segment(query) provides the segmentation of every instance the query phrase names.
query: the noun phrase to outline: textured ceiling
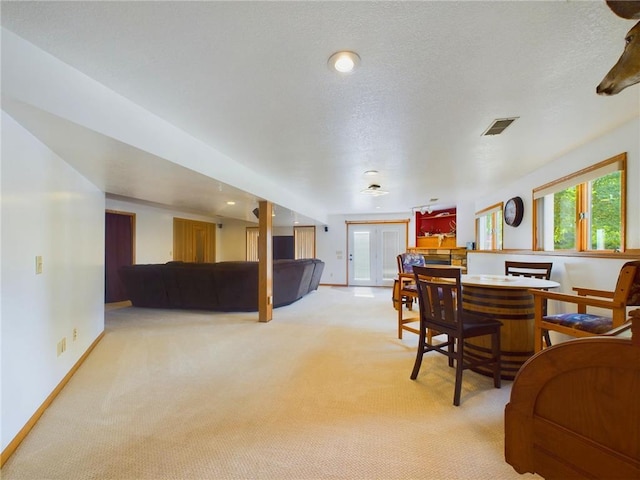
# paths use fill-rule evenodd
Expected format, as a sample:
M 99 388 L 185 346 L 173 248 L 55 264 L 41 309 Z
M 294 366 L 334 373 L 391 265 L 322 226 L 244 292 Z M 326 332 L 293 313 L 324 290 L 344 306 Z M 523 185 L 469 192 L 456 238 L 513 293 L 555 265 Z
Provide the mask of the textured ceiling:
M 156 115 L 196 137 L 239 164 L 249 168 L 293 195 L 313 201 L 328 214 L 397 213 L 439 197 L 441 205 L 476 198 L 496 183 L 503 184 L 528 173 L 582 143 L 640 114 L 639 90 L 636 85 L 613 97 L 597 96 L 594 89 L 622 52 L 624 35 L 635 22 L 617 17 L 601 1 L 343 2 L 311 2 L 1 2 L 2 26 Z M 166 186 L 166 195 L 131 184 L 148 166 L 150 154 L 78 131 L 31 108 L 6 108 L 42 138 L 54 130 L 47 143 L 55 142 L 68 158 L 74 158 L 72 138 L 85 138 L 84 148 L 105 151 L 88 176 L 108 193 L 131 196 L 205 213 L 242 217 L 258 197 L 223 186 L 247 204 L 238 207 L 242 214 L 210 209 L 212 195 L 223 190 L 219 183 L 169 162 L 155 163 L 155 174 Z M 342 49 L 357 51 L 362 60 L 356 73 L 343 77 L 327 69 L 328 56 Z M 362 173 L 372 168 L 381 172 L 376 181 L 390 194 L 373 198 L 358 193 L 371 182 Z M 495 118 L 520 117 L 501 136 L 480 136 Z M 117 176 L 110 167 L 115 150 L 118 154 Z M 296 204 L 281 205 L 295 211 Z

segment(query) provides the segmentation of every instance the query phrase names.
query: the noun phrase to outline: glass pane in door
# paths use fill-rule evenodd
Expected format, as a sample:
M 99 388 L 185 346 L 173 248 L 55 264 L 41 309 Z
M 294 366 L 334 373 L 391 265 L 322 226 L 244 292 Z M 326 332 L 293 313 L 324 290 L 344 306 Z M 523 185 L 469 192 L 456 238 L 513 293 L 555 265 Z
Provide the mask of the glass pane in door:
M 368 281 L 371 279 L 370 246 L 370 233 L 367 231 L 353 232 L 353 247 L 354 253 L 353 258 L 354 280 L 357 281 Z
M 403 227 L 402 225 L 391 230 L 384 230 L 382 234 L 382 280 L 384 285 L 393 285 L 393 280 L 397 277 L 398 271 L 396 256 L 401 252 L 404 251 L 404 245 L 401 245 L 399 228 Z

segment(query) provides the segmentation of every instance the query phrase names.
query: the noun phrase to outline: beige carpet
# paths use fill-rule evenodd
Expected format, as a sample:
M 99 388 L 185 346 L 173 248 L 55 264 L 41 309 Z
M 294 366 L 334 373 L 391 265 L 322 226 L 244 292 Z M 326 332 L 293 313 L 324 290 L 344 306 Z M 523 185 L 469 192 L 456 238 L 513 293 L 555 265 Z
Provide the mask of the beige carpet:
M 407 332 L 403 341 L 396 339 L 396 313 L 391 304 L 389 289 L 323 287 L 295 304 L 274 310 L 273 322 L 257 323 L 257 313 L 221 313 L 123 308 L 106 312 L 106 335 L 1 471 L 2 479 L 308 479 L 500 479 L 539 478 L 532 475 L 519 476 L 503 459 L 503 413 L 512 383 L 504 382 L 502 390 L 494 389 L 490 378 L 465 371 L 461 407 L 452 406 L 454 372 L 441 354 L 428 354 L 417 381 L 409 379 L 415 356 L 416 336 Z

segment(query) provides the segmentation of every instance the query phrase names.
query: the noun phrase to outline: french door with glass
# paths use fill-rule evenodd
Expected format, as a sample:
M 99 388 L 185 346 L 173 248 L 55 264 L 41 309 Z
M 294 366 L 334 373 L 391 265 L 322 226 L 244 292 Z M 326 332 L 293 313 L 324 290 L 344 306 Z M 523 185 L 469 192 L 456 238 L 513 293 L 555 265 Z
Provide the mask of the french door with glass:
M 397 255 L 405 251 L 407 244 L 407 223 L 348 223 L 348 284 L 355 286 L 392 286 L 394 278 L 398 275 L 396 259 Z

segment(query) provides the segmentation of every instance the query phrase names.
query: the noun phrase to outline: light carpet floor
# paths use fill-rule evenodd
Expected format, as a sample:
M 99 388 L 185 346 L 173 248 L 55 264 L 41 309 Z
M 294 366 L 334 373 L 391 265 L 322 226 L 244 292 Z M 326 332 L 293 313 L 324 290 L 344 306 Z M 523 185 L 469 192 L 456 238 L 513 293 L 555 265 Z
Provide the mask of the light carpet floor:
M 504 460 L 503 411 L 509 397 L 511 381 L 495 390 L 491 378 L 465 371 L 461 407 L 452 406 L 454 374 L 443 355 L 427 354 L 417 381 L 410 380 L 418 337 L 410 333 L 398 341 L 396 315 L 390 300 L 390 289 L 322 287 L 295 304 L 275 309 L 271 323 L 258 323 L 256 313 L 222 313 L 125 308 L 105 312 L 105 336 L 1 471 L 2 479 L 505 479 L 540 478 L 534 475 L 519 475 Z

